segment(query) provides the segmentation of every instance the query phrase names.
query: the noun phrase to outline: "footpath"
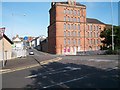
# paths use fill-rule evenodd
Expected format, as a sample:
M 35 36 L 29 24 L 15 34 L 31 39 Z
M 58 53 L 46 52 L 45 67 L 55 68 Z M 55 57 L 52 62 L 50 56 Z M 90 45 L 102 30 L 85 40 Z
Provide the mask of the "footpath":
M 56 62 L 62 59 L 63 58 L 57 57 L 52 57 L 44 58 L 40 58 L 37 60 L 35 56 L 29 56 L 22 58 L 18 58 L 10 60 L 5 61 L 5 66 L 0 69 L 0 74 L 2 74 L 12 72 L 26 69 L 36 67 L 42 65 L 47 64 L 51 62 Z M 2 62 L 0 62 L 1 64 L 2 66 Z

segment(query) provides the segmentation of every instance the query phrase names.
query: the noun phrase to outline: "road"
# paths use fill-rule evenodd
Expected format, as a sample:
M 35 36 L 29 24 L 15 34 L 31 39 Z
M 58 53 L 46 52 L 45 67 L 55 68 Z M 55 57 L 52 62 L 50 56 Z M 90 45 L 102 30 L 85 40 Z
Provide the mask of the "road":
M 118 56 L 110 56 L 104 55 L 106 56 L 101 55 L 99 56 L 61 56 L 62 58 L 63 59 L 58 62 L 54 62 L 44 65 L 42 65 L 35 67 L 14 72 L 3 74 L 3 88 L 28 88 L 26 89 L 33 88 L 96 88 L 100 90 L 100 88 L 118 88 L 119 77 L 118 73 L 119 69 L 117 68 L 118 66 Z M 37 54 L 33 57 L 37 58 L 38 61 L 42 61 L 41 60 L 40 58 L 47 57 L 57 57 L 54 55 L 46 55 L 42 53 L 36 52 Z

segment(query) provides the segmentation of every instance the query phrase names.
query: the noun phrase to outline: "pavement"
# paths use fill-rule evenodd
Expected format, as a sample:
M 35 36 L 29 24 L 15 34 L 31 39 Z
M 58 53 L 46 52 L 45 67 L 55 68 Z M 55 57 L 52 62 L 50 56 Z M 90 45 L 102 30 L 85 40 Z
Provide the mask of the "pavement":
M 47 64 L 51 62 L 55 62 L 61 60 L 62 58 L 55 56 L 53 56 L 49 54 L 49 55 L 46 53 L 35 50 L 32 51 L 34 51 L 34 55 L 28 55 L 25 57 L 12 59 L 10 60 L 6 60 L 5 62 L 5 66 L 0 69 L 0 74 L 2 74 L 12 72 L 21 70 L 35 67 L 42 65 Z M 2 62 L 0 62 L 1 64 L 2 66 Z

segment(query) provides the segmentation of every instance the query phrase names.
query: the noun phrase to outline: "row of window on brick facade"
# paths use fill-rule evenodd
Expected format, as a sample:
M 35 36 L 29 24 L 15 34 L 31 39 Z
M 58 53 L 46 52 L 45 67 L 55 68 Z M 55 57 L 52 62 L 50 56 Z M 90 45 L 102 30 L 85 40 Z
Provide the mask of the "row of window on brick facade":
M 80 32 L 77 32 L 79 33 L 72 31 L 74 32 L 71 32 L 67 31 L 69 32 L 64 31 L 64 36 L 80 36 Z
M 65 16 L 64 17 L 64 21 L 68 21 L 75 22 L 80 22 L 80 18 L 78 16 L 78 20 L 76 17 L 71 17 L 67 16 L 69 17 Z
M 64 24 L 64 30 L 68 29 L 69 31 L 71 29 L 76 30 L 76 29 L 80 30 L 80 24 L 76 25 L 77 24 Z M 78 28 L 77 29 L 77 27 L 78 27 Z
M 91 25 L 93 24 L 89 25 L 86 25 L 86 30 L 90 30 L 90 31 L 94 30 L 98 31 L 102 28 L 101 27 L 97 25 Z
M 80 36 L 78 37 L 82 36 L 79 34 L 81 34 L 79 30 L 79 32 L 73 31 L 72 32 L 68 31 L 64 31 L 64 36 Z M 93 38 L 97 37 L 98 38 L 99 37 L 99 33 L 95 32 L 94 33 L 92 32 L 88 32 L 86 35 L 86 37 L 91 37 L 91 38 L 95 37 Z
M 69 29 L 67 30 L 73 29 L 71 30 L 76 30 L 76 29 L 80 30 L 80 24 L 76 25 L 77 24 L 68 24 L 64 23 L 64 30 Z M 86 25 L 86 28 L 84 29 L 88 30 L 93 31 L 91 30 L 99 31 L 100 27 L 98 26 L 90 25 Z
M 75 51 L 79 52 L 81 48 L 82 47 L 76 46 L 65 46 L 64 48 L 64 52 L 70 52 L 72 48 L 73 51 Z M 93 48 L 89 46 L 90 47 L 85 47 L 89 49 L 86 50 L 90 49 L 88 50 L 99 50 L 101 48 L 98 46 L 94 46 Z
M 80 14 L 80 10 L 76 10 L 70 9 L 72 10 L 68 9 L 64 9 L 64 14 L 68 14 L 75 15 L 81 16 L 79 15 L 83 16 L 84 15 L 83 10 L 84 9 L 81 9 L 81 13 Z
M 81 43 L 80 39 L 76 40 L 78 39 L 70 39 L 72 40 L 68 39 L 64 39 L 64 45 L 68 45 L 66 44 L 71 45 L 69 44 L 77 45 L 75 44 L 80 45 Z M 92 45 L 100 44 L 100 40 L 98 39 L 88 39 L 88 44 L 91 44 L 89 45 L 94 44 Z

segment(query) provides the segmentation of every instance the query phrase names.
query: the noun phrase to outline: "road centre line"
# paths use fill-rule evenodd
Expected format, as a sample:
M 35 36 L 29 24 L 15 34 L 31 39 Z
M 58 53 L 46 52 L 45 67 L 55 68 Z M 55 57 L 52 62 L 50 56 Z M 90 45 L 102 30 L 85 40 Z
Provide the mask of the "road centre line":
M 65 67 L 64 69 L 69 69 L 71 70 L 67 70 L 57 71 L 56 73 L 56 70 L 51 72 L 52 71 L 46 72 L 48 73 L 40 74 L 42 73 L 31 75 L 24 78 L 34 78 L 38 76 L 49 75 L 55 74 L 68 72 L 78 70 L 82 69 L 80 68 L 69 67 Z M 64 68 L 62 68 L 62 69 L 63 69 Z

